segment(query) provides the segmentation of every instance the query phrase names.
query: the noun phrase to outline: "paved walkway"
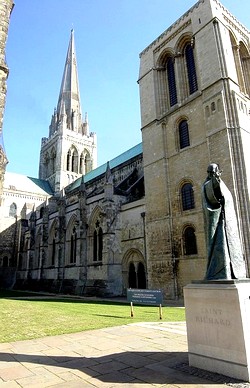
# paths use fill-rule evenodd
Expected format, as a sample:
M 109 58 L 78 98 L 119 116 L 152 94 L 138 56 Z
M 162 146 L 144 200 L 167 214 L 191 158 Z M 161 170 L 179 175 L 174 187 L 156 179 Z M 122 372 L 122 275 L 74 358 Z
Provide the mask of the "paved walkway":
M 158 323 L 139 323 L 104 329 L 50 337 L 33 340 L 13 342 L 0 344 L 0 388 L 37 388 L 48 387 L 71 388 L 146 388 L 150 387 L 173 388 L 192 388 L 197 387 L 201 388 L 242 387 L 250 387 L 249 384 L 238 383 L 229 378 L 192 368 L 188 366 L 186 331 L 185 323 L 172 323 L 160 322 Z

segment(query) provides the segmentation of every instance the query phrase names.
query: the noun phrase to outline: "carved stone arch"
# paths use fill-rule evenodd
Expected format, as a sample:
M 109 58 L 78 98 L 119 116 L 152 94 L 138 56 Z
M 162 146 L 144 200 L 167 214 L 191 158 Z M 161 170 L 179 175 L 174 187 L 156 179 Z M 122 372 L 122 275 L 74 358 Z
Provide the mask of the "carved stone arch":
M 244 41 L 240 40 L 239 45 L 242 50 L 243 55 L 244 55 L 248 58 L 250 54 L 249 50 L 247 46 Z
M 235 34 L 233 30 L 232 30 L 229 25 L 228 29 L 229 31 L 229 35 L 231 43 L 232 50 L 234 61 L 237 78 L 240 90 L 243 91 L 244 89 L 244 83 L 243 76 L 242 72 L 241 65 L 239 50 L 239 46 L 236 35 Z
M 236 36 L 233 30 L 229 26 L 228 28 L 232 49 L 234 60 L 240 91 L 249 95 L 250 95 L 250 79 L 249 75 L 250 71 L 250 55 L 249 50 L 246 43 L 242 40 L 238 41 Z
M 185 47 L 187 44 L 192 42 L 192 34 L 191 32 L 187 32 L 183 34 L 182 34 L 177 41 L 175 47 L 175 51 L 177 55 L 183 55 Z
M 195 42 L 194 38 L 190 32 L 187 32 L 180 37 L 177 42 L 175 47 L 176 55 L 178 58 L 178 82 L 181 87 L 181 100 L 184 100 L 198 90 L 198 82 L 196 69 L 196 65 L 197 61 L 196 62 L 195 47 Z
M 158 114 L 161 116 L 165 114 L 170 108 L 176 104 L 178 100 L 177 94 L 176 72 L 175 55 L 174 51 L 170 48 L 166 48 L 160 55 L 156 63 L 156 77 L 157 83 L 156 81 L 157 89 L 157 100 Z
M 233 29 L 229 26 L 227 26 L 228 29 L 231 42 L 232 45 L 234 46 L 238 46 L 237 39 L 236 35 Z
M 74 212 L 74 214 L 72 214 L 68 222 L 67 221 L 66 230 L 66 240 L 68 240 L 68 239 L 71 234 L 72 229 L 73 229 L 75 225 L 76 227 L 77 221 L 77 216 Z
M 249 97 L 250 93 L 250 59 L 249 50 L 243 41 L 240 41 L 239 44 L 239 54 L 241 69 L 243 81 L 243 92 L 247 94 Z
M 175 51 L 171 48 L 165 48 L 161 53 L 158 59 L 157 58 L 156 67 L 158 68 L 165 67 L 167 59 L 170 57 L 174 57 L 175 55 Z
M 184 184 L 189 183 L 193 185 L 191 186 L 194 186 L 194 182 L 192 178 L 190 177 L 183 177 L 179 182 L 177 185 L 177 190 L 179 191 Z
M 77 145 L 78 144 L 72 143 L 70 147 L 70 149 L 74 151 L 74 150 L 78 153 L 79 153 L 79 149 Z
M 127 288 L 147 288 L 147 277 L 146 272 L 147 274 L 146 263 L 143 254 L 137 249 L 132 248 L 127 251 L 124 255 L 122 262 L 122 269 L 123 291 L 124 295 Z
M 99 220 L 100 224 L 102 220 L 103 211 L 102 209 L 98 204 L 93 210 L 89 218 L 89 223 L 88 221 L 89 229 L 89 233 L 93 233 L 93 232 L 95 228 L 95 223 Z
M 181 121 L 185 120 L 188 121 L 189 119 L 190 118 L 186 115 L 182 115 L 178 117 L 175 122 L 175 126 L 177 129 Z

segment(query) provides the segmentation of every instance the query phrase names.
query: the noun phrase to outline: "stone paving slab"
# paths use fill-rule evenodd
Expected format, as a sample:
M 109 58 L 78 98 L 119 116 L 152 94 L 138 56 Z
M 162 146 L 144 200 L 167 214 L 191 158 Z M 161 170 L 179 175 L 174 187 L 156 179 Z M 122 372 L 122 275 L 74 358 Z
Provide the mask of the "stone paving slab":
M 161 322 L 157 323 L 138 323 L 103 329 L 23 341 L 0 344 L 0 388 L 43 388 L 47 387 L 70 388 L 145 388 L 153 387 L 168 388 L 225 388 L 229 387 L 238 388 L 250 388 L 250 383 L 239 382 L 235 380 L 189 367 L 188 362 L 186 328 L 185 322 L 172 323 Z

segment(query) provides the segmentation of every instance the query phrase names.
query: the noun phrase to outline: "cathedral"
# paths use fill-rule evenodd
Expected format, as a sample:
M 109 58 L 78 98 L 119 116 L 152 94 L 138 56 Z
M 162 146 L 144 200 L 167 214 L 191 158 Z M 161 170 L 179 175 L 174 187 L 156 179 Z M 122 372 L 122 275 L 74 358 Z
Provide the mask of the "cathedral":
M 223 179 L 233 194 L 246 269 L 249 275 L 250 255 L 250 211 L 249 204 L 250 182 L 249 152 L 250 142 L 250 32 L 217 0 L 200 0 L 140 53 L 140 67 L 138 83 L 140 94 L 142 142 L 101 166 L 97 166 L 97 134 L 90 131 L 87 115 L 82 116 L 74 36 L 74 31 L 71 32 L 58 101 L 52 115 L 47 137 L 42 138 L 38 179 L 5 171 L 8 162 L 3 144 L 0 144 L 0 287 L 68 294 L 104 296 L 125 296 L 127 288 L 161 289 L 166 300 L 182 297 L 183 286 L 195 279 L 203 279 L 206 271 L 206 253 L 201 192 L 202 184 L 206 178 L 207 166 L 212 162 L 219 164 L 223 172 Z M 0 10 L 6 27 L 1 31 L 0 74 L 2 85 L 0 104 L 1 134 L 8 72 L 4 54 L 9 21 L 12 8 L 12 0 L 4 0 Z

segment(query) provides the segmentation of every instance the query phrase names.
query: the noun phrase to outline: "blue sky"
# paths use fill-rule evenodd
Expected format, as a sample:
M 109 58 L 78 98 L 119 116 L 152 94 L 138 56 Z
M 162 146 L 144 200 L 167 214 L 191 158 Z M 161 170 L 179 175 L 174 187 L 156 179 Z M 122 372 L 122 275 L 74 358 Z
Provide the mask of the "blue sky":
M 90 130 L 97 133 L 98 149 L 98 166 L 141 142 L 140 119 L 139 88 L 137 82 L 139 71 L 139 53 L 194 4 L 195 0 L 22 0 L 15 0 L 15 6 L 11 17 L 6 52 L 7 61 L 10 71 L 7 85 L 8 89 L 4 120 L 4 138 L 5 148 L 9 162 L 7 171 L 19 173 L 34 177 L 38 176 L 41 137 L 47 137 L 51 116 L 57 103 L 71 29 L 74 28 L 82 108 L 83 113 L 88 112 Z M 223 5 L 238 18 L 241 23 L 250 28 L 250 0 L 223 0 Z

